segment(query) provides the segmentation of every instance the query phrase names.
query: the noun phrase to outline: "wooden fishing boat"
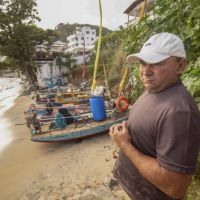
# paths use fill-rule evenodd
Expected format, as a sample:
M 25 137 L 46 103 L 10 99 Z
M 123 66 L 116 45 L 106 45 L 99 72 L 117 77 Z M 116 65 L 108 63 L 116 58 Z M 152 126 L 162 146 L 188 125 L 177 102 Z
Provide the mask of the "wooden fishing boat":
M 30 112 L 35 112 L 37 116 L 37 117 L 41 123 L 44 122 L 48 122 L 52 121 L 53 118 L 55 118 L 56 114 L 59 109 L 66 109 L 72 114 L 83 112 L 88 112 L 89 110 L 90 109 L 88 104 L 76 104 L 78 105 L 70 104 L 62 104 L 59 106 L 50 106 L 52 107 L 42 106 L 41 104 L 36 106 L 33 102 L 32 104 L 29 105 L 29 106 L 24 113 L 26 115 Z M 48 109 L 52 109 L 52 111 L 50 113 L 46 110 Z
M 74 123 L 68 125 L 65 129 L 57 130 L 53 130 L 49 129 L 49 124 L 43 125 L 40 133 L 34 134 L 31 135 L 31 140 L 37 142 L 51 142 L 72 141 L 76 141 L 85 138 L 95 136 L 99 134 L 104 133 L 109 130 L 110 126 L 117 123 L 121 123 L 123 121 L 127 119 L 127 111 L 125 112 L 117 113 L 115 112 L 109 115 L 106 120 L 100 121 L 95 121 L 91 119 L 90 113 L 82 115 L 76 119 Z
M 43 104 L 47 102 L 47 100 L 52 101 L 50 102 L 55 102 L 55 94 L 44 94 L 32 93 L 32 99 L 36 100 L 35 101 L 35 103 L 39 104 Z
M 55 102 L 61 104 L 71 104 L 69 103 L 77 104 L 81 104 L 88 103 L 89 101 L 89 96 L 85 97 L 87 98 L 72 97 L 68 97 L 58 96 L 55 98 Z
M 56 115 L 57 111 L 57 110 L 62 109 L 67 109 L 73 116 L 76 113 L 82 112 L 86 112 L 89 111 L 90 108 L 85 104 L 86 105 L 80 105 L 82 104 L 78 105 L 73 105 L 75 106 L 68 105 L 60 107 L 53 107 L 53 110 L 51 114 L 47 114 L 44 112 L 45 113 L 39 112 L 36 109 L 37 117 L 40 121 L 41 123 L 44 122 L 49 122 L 53 120 L 51 119 L 54 119 Z
M 79 104 L 84 102 L 88 102 L 89 100 L 90 94 L 86 92 L 75 92 L 73 93 L 67 92 L 63 93 L 59 93 L 43 94 L 34 94 L 32 98 L 36 100 L 34 101 L 38 104 L 42 104 L 46 103 L 48 99 L 52 102 L 58 103 L 61 104 L 72 103 Z

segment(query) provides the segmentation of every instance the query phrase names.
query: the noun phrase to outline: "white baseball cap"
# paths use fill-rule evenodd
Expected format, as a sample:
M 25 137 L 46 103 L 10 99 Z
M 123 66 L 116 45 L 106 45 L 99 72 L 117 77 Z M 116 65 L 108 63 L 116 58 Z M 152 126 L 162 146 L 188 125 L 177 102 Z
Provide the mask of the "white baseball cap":
M 150 64 L 157 63 L 169 57 L 173 56 L 182 58 L 186 58 L 186 55 L 184 45 L 181 39 L 177 36 L 173 34 L 165 32 L 164 32 L 151 36 L 146 42 L 145 42 L 140 52 L 138 53 L 129 55 L 126 60 L 129 64 L 137 62 L 138 60 L 142 60 L 145 62 Z

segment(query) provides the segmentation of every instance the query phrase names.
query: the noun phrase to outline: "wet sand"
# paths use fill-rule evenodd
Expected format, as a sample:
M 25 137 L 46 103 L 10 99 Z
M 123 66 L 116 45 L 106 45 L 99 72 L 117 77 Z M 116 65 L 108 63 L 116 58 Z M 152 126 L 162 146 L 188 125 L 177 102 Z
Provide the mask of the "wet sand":
M 31 142 L 28 128 L 24 125 L 15 125 L 18 124 L 24 123 L 24 117 L 23 112 L 31 102 L 30 98 L 26 96 L 18 97 L 14 106 L 3 116 L 11 122 L 10 128 L 13 132 L 14 141 L 7 146 L 0 155 L 0 195 L 2 200 L 79 200 L 117 200 L 128 199 L 122 190 L 118 186 L 111 190 L 108 186 L 109 180 L 112 175 L 112 169 L 115 161 L 112 154 L 116 147 L 107 134 L 99 135 L 100 136 L 85 139 L 77 143 L 41 143 Z

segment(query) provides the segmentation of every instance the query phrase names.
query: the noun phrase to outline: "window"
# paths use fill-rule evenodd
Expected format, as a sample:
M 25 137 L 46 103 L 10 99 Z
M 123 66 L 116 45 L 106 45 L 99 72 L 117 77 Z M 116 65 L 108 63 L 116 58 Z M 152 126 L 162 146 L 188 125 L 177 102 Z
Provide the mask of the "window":
M 84 37 L 81 37 L 81 40 L 84 40 Z
M 86 31 L 86 34 L 90 34 L 90 31 Z

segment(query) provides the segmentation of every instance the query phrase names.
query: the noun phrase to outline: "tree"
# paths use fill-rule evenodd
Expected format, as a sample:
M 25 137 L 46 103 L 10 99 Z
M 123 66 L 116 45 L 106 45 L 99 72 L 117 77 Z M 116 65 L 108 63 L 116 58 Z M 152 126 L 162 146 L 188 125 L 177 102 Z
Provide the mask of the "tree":
M 32 85 L 36 79 L 34 71 L 34 52 L 35 54 L 34 48 L 36 41 L 44 35 L 44 31 L 41 29 L 36 27 L 33 23 L 37 20 L 41 20 L 37 16 L 37 12 L 35 8 L 37 5 L 35 0 L 0 0 L 0 44 L 1 42 L 0 49 L 0 54 L 8 57 L 15 65 L 16 69 L 22 71 L 26 76 L 30 84 Z
M 76 67 L 77 67 L 76 63 L 76 59 L 73 58 L 73 54 L 68 52 L 69 53 L 54 53 L 54 54 L 56 57 L 56 63 L 59 67 L 61 69 L 62 67 L 66 68 L 69 72 L 69 74 L 71 78 L 71 82 L 73 82 L 73 72 Z

